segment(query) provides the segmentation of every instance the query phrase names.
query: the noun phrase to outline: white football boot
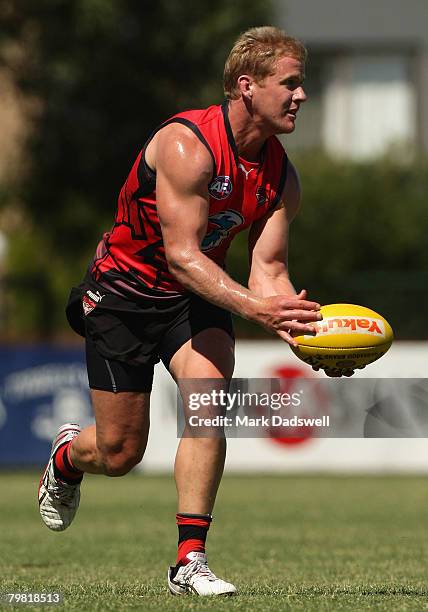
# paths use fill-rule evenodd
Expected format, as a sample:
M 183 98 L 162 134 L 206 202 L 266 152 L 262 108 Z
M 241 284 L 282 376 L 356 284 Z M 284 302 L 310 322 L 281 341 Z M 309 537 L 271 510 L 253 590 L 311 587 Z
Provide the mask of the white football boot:
M 177 571 L 175 567 L 170 567 L 168 571 L 168 585 L 170 592 L 174 595 L 182 595 L 192 593 L 200 596 L 233 595 L 237 592 L 235 586 L 221 579 L 217 578 L 207 565 L 207 558 L 206 554 L 199 552 L 191 552 L 185 557 L 191 561 L 185 565 L 179 567 Z
M 55 478 L 53 464 L 53 456 L 58 447 L 67 442 L 73 439 L 80 433 L 81 429 L 78 424 L 67 423 L 60 428 L 52 444 L 51 455 L 44 473 L 40 481 L 38 493 L 39 507 L 41 517 L 46 526 L 53 531 L 63 531 L 70 525 L 75 515 L 79 505 L 80 497 L 80 483 L 72 485 Z

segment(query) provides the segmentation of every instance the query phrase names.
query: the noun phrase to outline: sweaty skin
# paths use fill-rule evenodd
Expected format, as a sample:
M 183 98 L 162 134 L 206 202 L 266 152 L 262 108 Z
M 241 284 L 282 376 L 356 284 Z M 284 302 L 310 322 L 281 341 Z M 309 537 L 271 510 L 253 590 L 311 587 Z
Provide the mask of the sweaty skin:
M 266 281 L 260 282 L 258 292 L 247 289 L 235 281 L 201 251 L 200 245 L 207 228 L 209 204 L 208 184 L 213 171 L 212 159 L 205 147 L 189 129 L 174 123 L 161 130 L 147 149 L 146 161 L 157 172 L 157 208 L 162 230 L 166 256 L 170 270 L 183 286 L 219 306 L 274 331 L 292 345 L 296 344 L 291 334 L 314 333 L 315 329 L 307 323 L 321 319 L 318 303 L 306 300 L 306 292 L 301 292 L 297 297 L 289 281 L 285 263 L 276 261 L 276 256 L 283 258 L 286 252 L 288 222 L 287 215 L 292 216 L 293 212 L 287 212 L 283 201 L 278 208 L 278 213 L 271 225 L 279 220 L 277 254 L 272 252 L 268 256 L 272 261 L 272 266 L 266 265 L 277 277 L 275 283 L 270 282 L 272 292 L 267 291 Z M 259 231 L 258 240 L 253 239 L 253 246 L 259 241 L 260 261 L 263 251 L 260 237 L 263 232 Z M 297 207 L 290 189 L 290 211 Z M 180 226 L 175 222 L 180 212 Z M 283 291 L 284 295 L 279 295 L 279 290 Z
M 233 280 L 218 266 L 201 252 L 199 245 L 206 232 L 208 217 L 208 197 L 207 186 L 212 173 L 212 160 L 205 148 L 190 131 L 179 125 L 171 125 L 160 131 L 147 148 L 146 158 L 150 166 L 157 171 L 157 187 L 158 209 L 168 264 L 172 272 L 182 285 L 219 306 L 257 323 L 274 332 L 292 346 L 297 346 L 293 336 L 301 334 L 313 334 L 316 330 L 310 323 L 321 319 L 319 303 L 307 301 L 307 293 L 304 289 L 297 295 L 289 279 L 287 258 L 289 225 L 298 211 L 300 199 L 300 187 L 296 171 L 290 162 L 286 182 L 280 205 L 267 216 L 252 225 L 249 238 L 250 272 L 248 289 Z M 296 118 L 301 104 L 307 100 L 303 89 L 304 65 L 294 58 L 284 57 L 278 60 L 275 72 L 259 82 L 249 75 L 241 75 L 237 81 L 241 96 L 229 102 L 229 117 L 239 154 L 250 161 L 257 161 L 261 149 L 266 139 L 273 134 L 285 134 L 294 131 Z M 184 216 L 185 221 L 177 228 L 175 221 L 177 212 L 188 208 L 189 214 Z M 352 369 L 341 373 L 346 376 L 353 375 Z M 324 371 L 329 376 L 339 376 L 335 372 Z
M 253 211 L 265 216 L 252 223 L 249 233 L 250 274 L 247 288 L 236 282 L 200 249 L 207 231 L 210 200 L 208 189 L 214 170 L 212 156 L 193 132 L 184 125 L 173 122 L 166 125 L 156 133 L 145 151 L 146 162 L 156 173 L 156 203 L 169 270 L 184 287 L 216 305 L 264 326 L 291 345 L 296 345 L 293 335 L 316 333 L 312 323 L 322 319 L 319 303 L 307 300 L 305 289 L 297 294 L 289 279 L 287 258 L 289 226 L 299 208 L 300 188 L 295 168 L 289 163 L 283 194 L 275 194 L 276 209 L 265 212 L 269 206 Z M 85 428 L 70 441 L 67 451 L 71 465 L 80 471 L 117 477 L 128 473 L 144 456 L 150 425 L 150 391 L 127 390 L 125 384 L 116 392 L 104 386 L 91 389 L 96 424 Z M 228 110 L 228 143 L 231 143 L 230 129 L 241 161 L 260 162 L 264 144 L 272 135 L 292 133 L 299 108 L 307 98 L 303 88 L 304 64 L 292 57 L 283 57 L 276 60 L 271 73 L 261 81 L 242 73 L 236 80 Z M 174 472 L 178 496 L 178 512 L 193 515 L 211 515 L 224 466 L 227 438 L 210 429 L 208 436 L 197 436 L 188 423 L 177 449 Z M 207 378 L 215 389 L 226 390 L 233 375 L 234 363 L 234 339 L 228 332 L 214 324 L 200 331 L 192 330 L 191 337 L 175 351 L 168 366 L 186 406 L 190 389 L 203 389 Z M 206 582 L 208 572 L 211 590 L 200 594 L 213 594 L 212 587 L 216 582 L 219 594 L 233 594 L 235 587 L 214 577 L 202 563 L 201 576 Z M 257 206 L 259 192 L 248 185 L 242 194 L 242 206 Z M 284 155 L 275 141 L 278 158 L 267 157 L 267 176 L 281 164 Z M 52 492 L 51 512 L 57 505 L 57 492 L 61 487 L 59 478 Z M 177 556 L 177 576 L 184 558 Z M 218 146 L 226 146 L 226 141 L 221 137 Z M 74 512 L 79 499 L 75 495 Z M 209 405 L 208 413 L 216 405 Z M 195 546 L 190 537 L 189 546 Z M 62 493 L 71 491 L 63 488 Z

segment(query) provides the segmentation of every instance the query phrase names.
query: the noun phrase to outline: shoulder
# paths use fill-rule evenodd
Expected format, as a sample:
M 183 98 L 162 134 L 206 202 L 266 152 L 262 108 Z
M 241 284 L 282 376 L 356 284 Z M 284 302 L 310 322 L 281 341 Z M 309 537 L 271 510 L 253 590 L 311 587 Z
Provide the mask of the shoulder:
M 279 177 L 279 191 L 282 191 L 287 178 L 289 162 L 287 154 L 280 140 L 275 135 L 268 138 L 266 145 L 266 152 L 267 166 L 270 172 Z
M 296 168 L 289 158 L 287 153 L 282 143 L 277 136 L 271 136 L 268 140 L 268 151 L 270 160 L 275 159 L 277 160 L 279 166 L 281 166 L 281 170 L 284 179 L 283 192 L 293 190 L 300 190 L 300 183 L 298 174 Z
M 286 153 L 283 145 L 279 138 L 275 135 L 271 135 L 268 139 L 269 144 L 276 150 L 286 155 Z
M 284 207 L 290 220 L 294 218 L 298 211 L 300 204 L 300 200 L 301 192 L 299 175 L 293 163 L 288 159 L 287 166 L 287 174 L 281 200 Z
M 154 166 L 157 173 L 162 171 L 168 174 L 180 172 L 185 172 L 188 177 L 196 175 L 200 175 L 209 179 L 212 175 L 213 171 L 213 161 L 210 152 L 194 131 L 184 124 L 177 122 L 173 122 L 160 129 L 156 136 L 154 156 Z
M 276 205 L 274 206 L 273 211 L 279 210 L 283 209 L 289 221 L 291 221 L 296 215 L 300 206 L 300 195 L 301 197 L 300 180 L 297 171 L 293 163 L 286 157 L 286 162 L 285 171 L 283 175 L 284 181 L 281 190 L 278 194 L 278 200 Z
M 175 121 L 182 122 L 185 124 L 191 123 L 197 126 L 202 126 L 208 123 L 214 122 L 222 118 L 222 107 L 219 105 L 212 105 L 203 109 L 195 109 L 183 111 L 170 118 L 166 123 Z
M 295 166 L 288 158 L 287 163 L 287 177 L 284 189 L 284 193 L 292 191 L 298 193 L 300 197 L 300 180 L 299 175 Z
M 268 154 L 271 156 L 281 160 L 287 160 L 288 158 L 287 154 L 282 143 L 277 136 L 273 135 L 268 138 L 267 142 L 268 150 Z

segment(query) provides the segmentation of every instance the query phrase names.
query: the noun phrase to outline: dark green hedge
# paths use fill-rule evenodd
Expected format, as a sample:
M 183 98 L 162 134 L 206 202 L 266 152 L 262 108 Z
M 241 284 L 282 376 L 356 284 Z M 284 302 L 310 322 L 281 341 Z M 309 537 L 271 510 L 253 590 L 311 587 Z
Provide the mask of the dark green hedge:
M 311 297 L 323 303 L 346 302 L 362 304 L 379 311 L 390 321 L 399 339 L 428 339 L 425 322 L 428 309 L 428 216 L 427 212 L 428 164 L 426 160 L 410 165 L 399 165 L 385 160 L 368 164 L 332 161 L 320 154 L 312 154 L 294 160 L 301 177 L 303 193 L 301 210 L 291 227 L 289 261 L 291 277 L 296 288 L 307 288 Z M 14 336 L 47 336 L 67 330 L 62 307 L 70 286 L 79 280 L 92 253 L 100 228 L 95 226 L 92 240 L 83 240 L 75 253 L 62 253 L 29 226 L 13 238 L 9 258 L 9 271 L 6 284 L 6 329 Z M 246 285 L 248 275 L 247 236 L 245 232 L 235 240 L 229 256 L 228 269 L 231 275 Z M 240 336 L 263 337 L 265 333 L 252 324 L 236 318 L 237 332 Z M 79 207 L 78 200 L 69 206 Z
M 67 0 L 15 0 L 3 11 L 0 35 L 0 66 L 14 75 L 16 87 L 30 100 L 40 101 L 25 147 L 27 157 L 18 183 L 11 188 L 0 187 L 0 229 L 8 233 L 11 245 L 5 269 L 1 269 L 0 334 L 3 338 L 46 338 L 67 330 L 63 308 L 70 286 L 79 280 L 101 234 L 112 224 L 118 191 L 139 148 L 156 124 L 177 111 L 222 101 L 221 78 L 225 57 L 238 33 L 255 24 L 273 22 L 273 3 L 269 0 L 218 0 L 214 7 L 208 0 L 144 3 L 133 0 L 74 2 Z M 428 162 L 399 163 L 388 160 L 362 164 L 330 160 L 324 154 L 314 153 L 293 159 L 302 177 L 303 207 L 291 230 L 290 269 L 296 288 L 307 287 L 311 296 L 324 303 L 344 301 L 366 304 L 388 317 L 399 338 L 427 338 L 425 323 L 428 301 L 427 209 Z M 244 284 L 247 279 L 246 236 L 240 236 L 230 254 L 229 271 Z M 238 334 L 263 334 L 261 330 L 239 319 Z M 9 53 L 9 49 L 21 49 L 19 54 Z
M 307 288 L 311 297 L 325 303 L 349 302 L 365 305 L 382 313 L 391 323 L 399 339 L 428 339 L 425 321 L 428 308 L 428 160 L 423 159 L 411 164 L 403 164 L 386 159 L 369 163 L 358 163 L 347 161 L 333 161 L 321 153 L 311 153 L 293 159 L 301 178 L 303 196 L 301 209 L 290 230 L 290 274 L 296 289 Z M 243 282 L 247 277 L 245 237 L 241 237 L 230 259 L 229 271 Z M 240 334 L 253 333 L 247 323 L 236 321 Z

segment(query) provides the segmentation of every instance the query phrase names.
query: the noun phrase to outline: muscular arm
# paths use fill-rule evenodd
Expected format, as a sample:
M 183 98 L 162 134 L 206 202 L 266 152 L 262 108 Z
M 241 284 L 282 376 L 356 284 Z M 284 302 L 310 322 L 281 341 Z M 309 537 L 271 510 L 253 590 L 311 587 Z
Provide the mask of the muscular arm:
M 288 269 L 288 241 L 289 225 L 297 213 L 300 202 L 300 186 L 295 167 L 289 164 L 287 179 L 281 202 L 273 212 L 251 226 L 249 242 L 249 250 L 251 265 L 249 281 L 249 288 L 255 294 L 260 296 L 273 295 L 296 295 L 295 290 L 289 278 Z M 325 372 L 327 376 L 337 377 L 342 375 L 349 376 L 353 374 L 353 370 L 334 371 L 326 369 Z M 306 298 L 306 291 L 302 291 L 297 297 Z M 282 332 L 278 333 L 289 342 Z
M 293 165 L 289 163 L 286 183 L 281 201 L 274 211 L 252 225 L 249 238 L 249 249 L 250 265 L 249 288 L 258 296 L 276 295 L 295 295 L 296 292 L 289 278 L 288 267 L 288 247 L 289 225 L 297 213 L 300 202 L 300 186 L 297 174 Z
M 302 299 L 279 296 L 271 298 L 259 295 L 237 283 L 214 262 L 201 251 L 200 244 L 207 230 L 209 203 L 208 186 L 213 170 L 211 156 L 204 146 L 190 130 L 180 125 L 170 125 L 160 132 L 156 145 L 155 164 L 157 176 L 156 188 L 158 213 L 161 225 L 166 256 L 170 271 L 184 287 L 216 305 L 262 325 L 280 334 L 287 341 L 295 345 L 294 339 L 284 330 L 292 329 L 301 333 L 311 331 L 311 327 L 301 322 L 315 321 L 318 317 L 315 312 L 320 305 Z
M 161 225 L 166 255 L 170 271 L 183 286 L 213 303 L 246 318 L 251 318 L 261 307 L 261 300 L 235 281 L 199 249 L 207 228 L 209 204 L 208 185 L 212 177 L 213 167 L 212 158 L 206 148 L 189 129 L 180 125 L 173 125 L 162 135 L 157 144 L 156 165 L 157 179 L 156 188 L 158 213 Z

